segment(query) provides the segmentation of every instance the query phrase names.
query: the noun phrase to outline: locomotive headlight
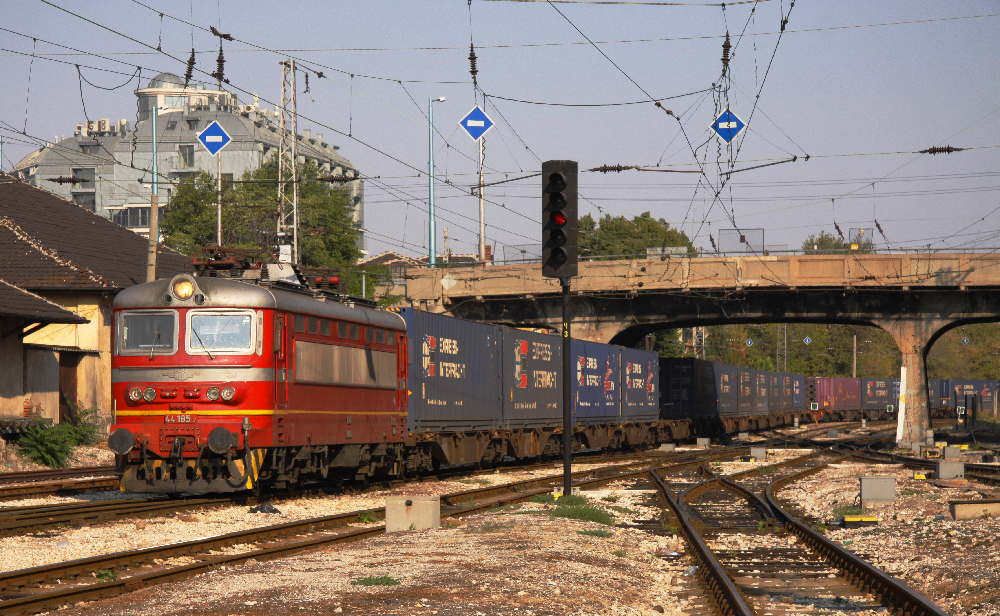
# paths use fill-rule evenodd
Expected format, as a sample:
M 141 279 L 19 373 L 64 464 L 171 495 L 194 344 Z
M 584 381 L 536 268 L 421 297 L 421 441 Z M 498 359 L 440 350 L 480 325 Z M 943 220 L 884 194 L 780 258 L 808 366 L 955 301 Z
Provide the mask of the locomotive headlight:
M 221 398 L 225 401 L 231 401 L 235 396 L 236 392 L 233 387 L 225 387 L 221 392 Z
M 151 388 L 147 388 L 143 391 L 142 396 L 147 402 L 151 402 L 155 399 L 156 395 L 155 389 Z
M 133 402 L 137 402 L 141 400 L 143 395 L 141 390 L 137 388 L 132 388 L 128 393 L 128 398 Z
M 215 387 L 211 387 L 206 391 L 206 396 L 209 401 L 217 401 L 220 396 L 220 392 L 219 388 Z
M 188 280 L 180 280 L 173 284 L 173 293 L 178 299 L 185 300 L 190 298 L 194 292 L 194 287 L 192 282 Z

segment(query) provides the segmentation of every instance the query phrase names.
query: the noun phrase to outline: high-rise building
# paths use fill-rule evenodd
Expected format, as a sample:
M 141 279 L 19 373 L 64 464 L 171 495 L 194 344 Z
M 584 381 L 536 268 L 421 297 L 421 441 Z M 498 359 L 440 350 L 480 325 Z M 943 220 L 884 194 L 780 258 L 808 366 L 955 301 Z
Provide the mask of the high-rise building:
M 48 144 L 19 161 L 11 172 L 23 180 L 75 202 L 143 235 L 148 235 L 151 180 L 152 156 L 152 110 L 156 107 L 157 165 L 160 176 L 179 179 L 204 171 L 214 175 L 218 174 L 218 162 L 197 139 L 197 135 L 214 121 L 218 122 L 233 140 L 221 153 L 222 181 L 238 179 L 247 171 L 255 169 L 277 156 L 281 136 L 279 110 L 262 107 L 257 103 L 241 105 L 234 93 L 209 88 L 202 82 L 185 87 L 182 77 L 169 73 L 161 73 L 152 79 L 147 87 L 134 92 L 138 98 L 137 121 L 132 127 L 128 121 L 90 120 L 78 125 L 73 137 Z M 323 136 L 304 129 L 296 138 L 299 165 L 311 160 L 326 174 L 358 178 L 344 184 L 352 197 L 355 227 L 364 228 L 364 198 L 363 181 L 351 163 L 337 152 L 338 147 L 324 141 Z M 170 183 L 161 181 L 157 187 L 161 206 L 168 202 Z M 60 178 L 78 178 L 74 183 L 53 183 L 45 180 Z M 359 235 L 359 248 L 364 249 L 363 235 Z

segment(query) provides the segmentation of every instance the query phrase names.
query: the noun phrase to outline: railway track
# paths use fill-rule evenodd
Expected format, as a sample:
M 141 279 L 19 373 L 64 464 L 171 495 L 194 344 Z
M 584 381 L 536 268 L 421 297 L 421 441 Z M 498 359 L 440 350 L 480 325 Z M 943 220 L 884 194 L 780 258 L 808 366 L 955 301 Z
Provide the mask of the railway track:
M 382 534 L 386 528 L 382 525 L 359 528 L 350 525 L 359 523 L 361 513 L 384 520 L 384 508 L 307 519 L 243 531 L 187 542 L 116 553 L 4 573 L 0 574 L 0 615 L 29 614 L 53 610 L 68 604 L 113 596 L 148 586 L 183 579 L 223 566 L 239 565 L 251 559 L 262 561 L 289 555 L 306 550 L 360 540 Z M 442 495 L 442 519 L 487 511 L 504 504 L 525 501 L 538 494 L 545 494 L 563 481 L 561 473 L 507 484 Z M 631 479 L 642 479 L 648 474 L 649 460 L 630 462 L 617 466 L 574 473 L 575 484 L 583 489 L 593 489 L 612 482 Z M 662 463 L 667 468 L 685 472 L 711 460 L 741 455 L 745 448 L 681 453 Z M 236 554 L 217 554 L 219 550 L 242 544 L 256 545 L 257 549 Z M 193 564 L 171 565 L 170 559 L 184 556 L 194 558 Z M 104 574 L 104 581 L 96 582 L 92 575 L 99 571 L 113 571 L 115 575 Z
M 682 478 L 657 464 L 649 472 L 678 522 L 718 612 L 731 616 L 804 611 L 821 615 L 887 607 L 897 614 L 913 616 L 943 616 L 945 612 L 904 584 L 831 541 L 785 509 L 774 495 L 779 489 L 852 454 L 829 451 L 817 451 L 777 464 L 764 466 L 729 477 L 716 476 L 705 464 L 698 469 L 699 477 L 693 478 L 690 469 Z
M 87 492 L 117 489 L 119 484 L 118 476 L 113 466 L 103 466 L 63 469 L 52 469 L 14 473 L 0 473 L 0 501 L 4 501 L 54 495 L 69 495 Z

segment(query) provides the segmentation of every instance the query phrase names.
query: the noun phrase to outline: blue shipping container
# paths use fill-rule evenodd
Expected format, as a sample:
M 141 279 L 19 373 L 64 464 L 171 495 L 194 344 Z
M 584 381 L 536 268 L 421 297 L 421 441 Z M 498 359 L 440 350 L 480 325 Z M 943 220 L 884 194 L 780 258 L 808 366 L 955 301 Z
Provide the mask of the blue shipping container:
M 406 308 L 399 311 L 407 325 L 409 370 L 408 431 L 459 431 L 500 428 L 501 416 L 500 346 L 501 327 Z
M 739 366 L 737 368 L 738 378 L 738 417 L 751 416 L 755 414 L 756 397 L 755 388 L 755 369 Z
M 898 397 L 898 378 L 895 393 L 893 389 L 893 379 L 878 379 L 868 378 L 866 379 L 861 379 L 861 408 L 869 410 L 878 410 L 887 409 L 890 405 L 894 408 L 897 403 Z
M 754 392 L 755 396 L 754 415 L 767 415 L 769 411 L 769 372 L 755 369 L 754 374 Z
M 672 359 L 664 359 L 660 364 L 660 384 L 661 388 L 660 403 L 660 418 L 665 419 L 678 419 L 694 417 L 694 359 L 688 358 L 674 358 Z
M 781 381 L 781 412 L 791 412 L 793 407 L 793 375 L 790 373 L 783 373 L 779 373 Z
M 706 399 L 707 406 L 705 413 L 711 416 L 731 417 L 738 415 L 739 405 L 738 367 L 717 362 L 711 362 L 714 378 L 711 382 L 714 387 Z
M 503 421 L 506 427 L 514 428 L 562 425 L 562 339 L 557 335 L 542 334 L 504 327 L 502 331 L 502 353 Z
M 929 408 L 934 409 L 954 409 L 949 389 L 949 384 L 947 379 L 928 379 L 928 400 Z
M 573 404 L 573 424 L 587 424 L 616 423 L 621 419 L 621 348 L 616 346 L 580 340 L 571 339 L 572 370 L 571 393 Z
M 953 409 L 963 405 L 967 410 L 975 403 L 980 412 L 984 410 L 993 411 L 995 395 L 997 390 L 997 381 L 993 380 L 965 379 L 950 379 L 948 383 Z
M 805 410 L 805 378 L 803 375 L 793 374 L 793 389 L 792 393 L 793 397 L 793 401 L 792 410 L 795 412 L 801 412 Z
M 659 357 L 656 353 L 627 348 L 621 348 L 622 379 L 622 417 L 624 421 L 656 421 L 660 412 Z
M 774 414 L 781 412 L 782 408 L 781 376 L 779 372 L 767 372 L 769 385 L 768 412 Z

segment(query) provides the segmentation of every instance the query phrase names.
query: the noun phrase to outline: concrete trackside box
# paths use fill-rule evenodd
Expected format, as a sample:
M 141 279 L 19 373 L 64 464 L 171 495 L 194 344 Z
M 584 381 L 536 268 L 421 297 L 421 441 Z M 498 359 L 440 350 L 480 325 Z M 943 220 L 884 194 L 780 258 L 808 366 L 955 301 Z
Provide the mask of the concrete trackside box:
M 573 404 L 572 415 L 574 424 L 590 424 L 615 423 L 621 420 L 621 347 L 582 340 L 571 339 L 572 366 L 571 379 L 571 393 Z
M 557 335 L 537 333 L 504 327 L 502 331 L 502 362 L 503 422 L 505 427 L 512 428 L 562 425 L 562 383 L 560 375 L 562 371 L 562 339 Z
M 499 428 L 501 417 L 500 345 L 502 328 L 496 326 L 405 308 L 399 311 L 407 324 L 409 370 L 408 371 L 408 431 L 458 431 Z
M 659 416 L 660 398 L 659 375 L 659 357 L 656 353 L 628 348 L 621 348 L 622 414 L 622 421 L 655 421 Z

